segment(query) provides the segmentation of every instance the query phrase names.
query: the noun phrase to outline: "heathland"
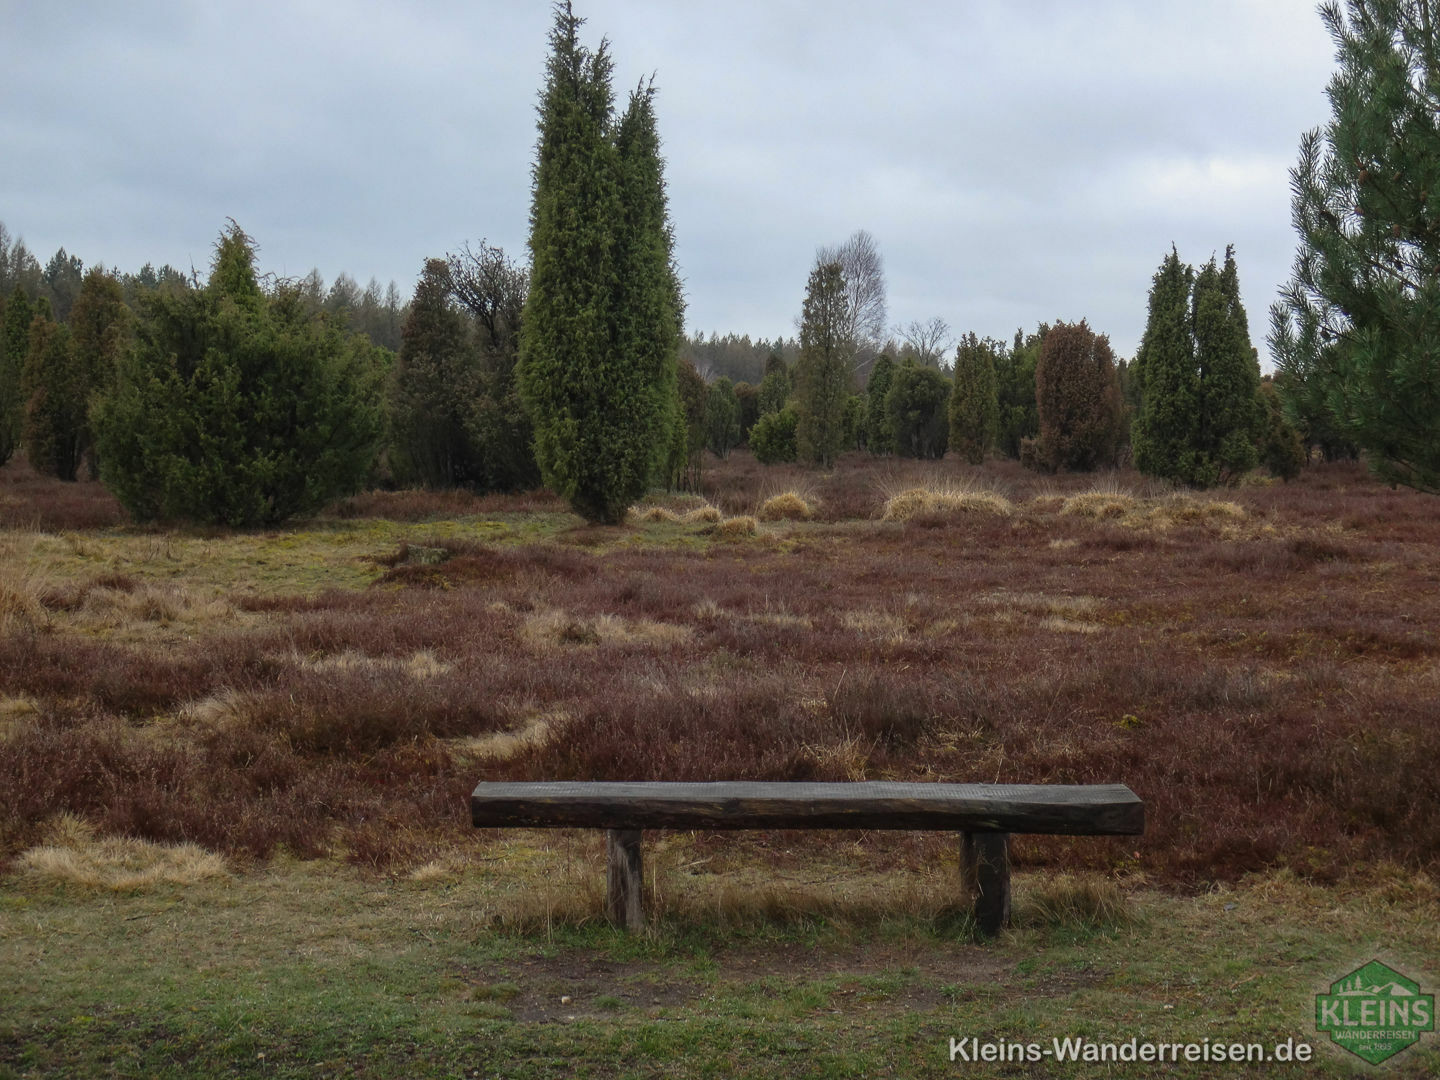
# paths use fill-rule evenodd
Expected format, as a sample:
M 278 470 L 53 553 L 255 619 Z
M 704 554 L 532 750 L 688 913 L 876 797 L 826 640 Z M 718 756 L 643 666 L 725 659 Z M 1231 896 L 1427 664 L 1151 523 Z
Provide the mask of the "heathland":
M 0 470 L 0 1061 L 0 1075 L 934 1075 L 949 1071 L 949 1037 L 1315 1041 L 1313 994 L 1377 953 L 1430 991 L 1440 980 L 1440 557 L 1440 499 L 1378 484 L 1356 464 L 1315 465 L 1294 481 L 1199 493 L 1172 491 L 1129 472 L 1041 477 L 1012 463 L 894 462 L 848 454 L 830 474 L 759 465 L 741 450 L 705 473 L 703 495 L 647 499 L 619 526 L 586 526 L 552 496 L 377 491 L 338 502 L 317 518 L 266 532 L 136 527 L 99 484 L 38 478 L 18 460 Z M 1147 803 L 1143 838 L 1016 838 L 1018 927 L 991 945 L 974 944 L 954 891 L 955 838 L 923 833 L 660 834 L 652 845 L 655 926 L 632 940 L 603 925 L 599 834 L 471 830 L 465 797 L 479 779 L 922 779 L 1129 784 Z M 1434 1037 L 1391 1063 L 1396 1076 L 1435 1072 Z M 1340 1053 L 1321 1048 L 1322 1069 L 1344 1072 Z

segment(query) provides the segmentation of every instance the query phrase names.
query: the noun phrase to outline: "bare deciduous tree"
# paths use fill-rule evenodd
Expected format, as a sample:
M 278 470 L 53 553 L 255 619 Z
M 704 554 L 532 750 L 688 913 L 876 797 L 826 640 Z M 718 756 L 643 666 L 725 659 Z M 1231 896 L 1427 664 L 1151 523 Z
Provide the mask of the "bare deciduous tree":
M 509 355 L 517 350 L 522 312 L 528 291 L 529 280 L 527 270 L 511 261 L 502 249 L 481 240 L 476 250 L 467 243 L 460 252 L 447 255 L 449 283 L 452 294 L 474 317 L 483 335 L 483 344 L 488 352 Z
M 944 369 L 948 352 L 953 340 L 951 329 L 943 318 L 936 316 L 924 322 L 912 320 L 907 326 L 894 328 L 904 341 L 905 348 L 902 355 L 910 355 L 922 366 Z
M 882 342 L 886 324 L 886 290 L 882 257 L 872 235 L 862 228 L 840 246 L 821 248 L 817 254 L 815 269 L 830 263 L 839 263 L 845 282 L 845 293 L 848 303 L 848 321 L 845 331 L 854 348 L 855 368 L 858 372 L 872 361 Z

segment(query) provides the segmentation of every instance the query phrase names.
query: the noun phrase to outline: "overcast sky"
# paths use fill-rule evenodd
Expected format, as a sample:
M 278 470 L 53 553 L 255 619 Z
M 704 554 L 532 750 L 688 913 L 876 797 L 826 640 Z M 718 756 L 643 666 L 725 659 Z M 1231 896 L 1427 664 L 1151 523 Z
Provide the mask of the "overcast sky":
M 611 39 L 618 99 L 653 71 L 689 330 L 792 336 L 814 250 L 867 228 L 884 256 L 892 325 L 941 315 L 954 329 L 1005 338 L 1042 320 L 1087 318 L 1128 358 L 1143 334 L 1149 281 L 1172 242 L 1196 265 L 1234 243 L 1253 339 L 1264 357 L 1268 308 L 1295 255 L 1287 185 L 1302 131 L 1325 123 L 1333 50 L 1310 0 L 822 2 L 812 0 L 706 3 L 575 0 L 588 44 Z M 0 0 L 0 220 L 44 262 L 61 245 L 85 260 L 133 270 L 148 262 L 204 269 L 227 216 L 257 239 L 262 271 L 394 280 L 408 297 L 425 259 L 483 237 L 520 256 L 526 242 L 536 111 L 552 14 L 544 2 L 343 3 L 338 0 L 233 3 Z

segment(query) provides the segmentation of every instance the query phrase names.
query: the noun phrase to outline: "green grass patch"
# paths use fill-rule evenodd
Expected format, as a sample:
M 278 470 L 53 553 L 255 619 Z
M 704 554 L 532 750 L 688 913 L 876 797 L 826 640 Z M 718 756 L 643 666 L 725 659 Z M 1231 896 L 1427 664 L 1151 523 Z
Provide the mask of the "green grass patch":
M 1435 912 L 1377 900 L 1373 894 L 1300 885 L 1280 875 L 1224 893 L 1188 898 L 1141 892 L 1127 898 L 1135 917 L 1104 932 L 1022 927 L 983 947 L 915 924 L 903 931 L 865 923 L 836 928 L 823 918 L 803 927 L 707 931 L 664 926 L 638 939 L 593 922 L 544 934 L 496 931 L 483 918 L 501 882 L 479 871 L 433 885 L 379 881 L 319 864 L 280 863 L 227 881 L 103 896 L 9 879 L 0 890 L 0 1076 L 678 1076 L 951 1076 L 950 1037 L 1016 1040 L 1278 1041 L 1293 1037 L 1317 1043 L 1318 1065 L 1291 1068 L 1234 1066 L 1225 1075 L 1351 1075 L 1350 1064 L 1313 1033 L 1313 994 L 1361 960 L 1383 955 L 1428 989 L 1437 983 Z M 1419 1077 L 1440 1067 L 1433 1036 L 1392 1063 L 1390 1075 Z M 1005 1066 L 970 1065 L 965 1076 L 1014 1076 Z M 1047 1069 L 1047 1075 L 1092 1075 L 1082 1066 Z M 1140 1067 L 1107 1075 L 1163 1075 Z

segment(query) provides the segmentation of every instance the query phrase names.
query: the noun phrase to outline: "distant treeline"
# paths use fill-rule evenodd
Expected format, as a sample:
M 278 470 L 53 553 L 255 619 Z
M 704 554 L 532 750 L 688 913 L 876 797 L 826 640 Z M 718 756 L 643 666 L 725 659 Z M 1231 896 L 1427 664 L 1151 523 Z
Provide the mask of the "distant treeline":
M 394 280 L 384 287 L 373 276 L 363 289 L 351 275 L 342 271 L 328 286 L 317 268 L 292 283 L 309 311 L 339 320 L 346 329 L 366 335 L 374 344 L 395 352 L 400 347 L 400 331 L 408 306 Z M 68 323 L 87 270 L 84 260 L 61 247 L 43 266 L 21 238 L 12 236 L 4 223 L 0 221 L 0 305 L 19 287 L 33 304 L 44 299 L 57 322 Z M 124 272 L 97 264 L 93 267 L 116 279 L 126 306 L 135 311 L 141 295 L 160 289 L 196 289 L 204 283 L 197 271 L 181 271 L 166 263 L 157 269 L 148 262 L 136 272 Z

